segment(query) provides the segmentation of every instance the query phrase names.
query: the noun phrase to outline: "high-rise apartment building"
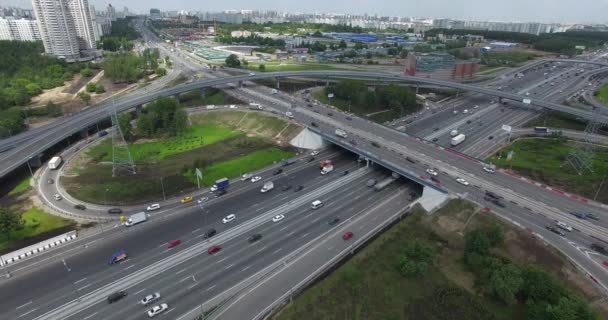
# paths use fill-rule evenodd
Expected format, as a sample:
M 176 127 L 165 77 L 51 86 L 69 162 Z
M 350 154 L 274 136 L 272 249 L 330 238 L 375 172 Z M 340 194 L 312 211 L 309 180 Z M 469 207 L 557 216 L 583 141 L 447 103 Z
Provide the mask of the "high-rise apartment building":
M 107 15 L 110 19 L 112 21 L 116 21 L 117 17 L 116 16 L 116 11 L 114 7 L 110 4 L 109 4 L 107 8 Z
M 41 40 L 41 36 L 39 30 L 36 20 L 24 19 L 15 19 L 12 17 L 7 17 L 5 18 L 0 18 L 0 40 L 34 41 Z
M 36 14 L 42 40 L 47 53 L 69 60 L 79 59 L 81 50 L 87 50 L 96 49 L 94 28 L 91 8 L 87 0 L 31 0 Z

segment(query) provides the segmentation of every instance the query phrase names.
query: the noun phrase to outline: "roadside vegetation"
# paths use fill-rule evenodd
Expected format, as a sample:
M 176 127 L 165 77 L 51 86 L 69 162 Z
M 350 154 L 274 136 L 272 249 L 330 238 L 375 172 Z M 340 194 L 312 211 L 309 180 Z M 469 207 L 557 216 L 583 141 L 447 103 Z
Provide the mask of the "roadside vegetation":
M 595 93 L 594 93 L 597 99 L 606 105 L 608 105 L 608 84 L 605 84 L 598 89 L 597 89 Z
M 286 63 L 282 62 L 263 62 L 265 63 L 253 64 L 248 64 L 248 68 L 255 71 L 266 72 L 291 71 L 319 70 L 332 70 L 336 68 L 331 65 L 327 64 L 309 63 L 296 63 L 290 62 Z
M 19 181 L 19 183 L 10 190 L 8 194 L 10 196 L 15 196 L 23 193 L 31 189 L 30 182 L 32 177 L 28 175 L 23 178 L 23 179 Z
M 574 146 L 573 142 L 567 140 L 556 133 L 553 137 L 539 139 L 533 138 L 521 139 L 504 148 L 487 160 L 492 163 L 505 168 L 509 168 L 518 173 L 545 184 L 592 199 L 597 196 L 597 201 L 608 203 L 608 181 L 601 182 L 608 176 L 608 148 L 597 147 L 592 162 L 594 172 L 590 172 L 580 175 L 566 162 L 566 158 Z M 506 155 L 510 151 L 514 152 L 512 160 L 507 162 Z
M 198 107 L 208 105 L 215 105 L 217 106 L 235 104 L 242 104 L 242 102 L 235 98 L 226 94 L 221 90 L 213 88 L 206 88 L 203 95 L 200 90 L 196 90 L 188 92 L 183 93 L 179 95 L 179 102 L 180 106 L 185 107 Z
M 574 320 L 599 320 L 600 316 L 590 310 L 588 303 L 601 300 L 603 295 L 570 265 L 563 257 L 523 230 L 513 229 L 492 216 L 479 212 L 470 203 L 460 200 L 453 200 L 431 216 L 418 207 L 409 216 L 385 232 L 325 278 L 306 290 L 272 319 L 279 320 L 320 319 L 369 319 L 434 320 L 457 319 L 478 320 L 549 319 Z M 593 304 L 603 316 L 607 315 L 604 304 Z

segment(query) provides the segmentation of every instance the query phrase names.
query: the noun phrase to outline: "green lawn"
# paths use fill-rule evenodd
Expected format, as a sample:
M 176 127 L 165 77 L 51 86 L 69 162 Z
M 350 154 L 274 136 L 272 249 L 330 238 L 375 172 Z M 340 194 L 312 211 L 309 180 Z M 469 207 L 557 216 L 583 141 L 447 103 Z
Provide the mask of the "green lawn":
M 573 116 L 569 114 L 562 113 L 556 112 L 550 112 L 536 118 L 524 125 L 526 127 L 545 126 L 545 127 L 566 129 L 577 130 L 581 131 L 585 129 L 586 123 L 578 120 Z
M 15 186 L 9 193 L 9 195 L 16 195 L 24 192 L 30 189 L 31 188 L 30 184 L 31 176 L 28 175 Z
M 506 147 L 488 160 L 493 163 L 506 168 L 512 167 L 517 172 L 541 182 L 578 194 L 591 198 L 595 196 L 604 176 L 608 175 L 608 148 L 597 148 L 593 163 L 594 172 L 578 175 L 564 160 L 575 145 L 571 142 L 552 139 L 521 139 Z M 608 202 L 608 187 L 604 186 L 605 191 L 599 193 L 597 201 Z M 511 150 L 515 151 L 512 161 L 507 161 L 505 155 Z
M 160 141 L 142 143 L 130 144 L 129 149 L 134 161 L 155 161 L 164 159 L 170 156 L 212 144 L 241 135 L 242 133 L 223 126 L 215 125 L 197 125 L 188 128 L 182 136 Z M 92 148 L 88 153 L 92 158 L 104 161 L 112 161 L 111 141 L 108 139 L 99 145 Z
M 266 72 L 289 71 L 294 71 L 317 70 L 332 70 L 336 68 L 331 65 L 326 64 L 310 63 L 289 63 L 281 64 L 274 62 L 267 62 L 269 63 L 251 64 L 248 65 L 248 69 L 255 71 L 259 71 L 259 64 L 265 64 Z
M 213 184 L 217 180 L 226 177 L 230 178 L 237 177 L 245 173 L 261 169 L 278 161 L 292 157 L 295 153 L 273 147 L 253 152 L 244 156 L 208 166 L 203 171 L 203 184 L 208 186 Z M 190 180 L 196 183 L 196 178 L 193 172 L 189 172 L 188 175 Z
M 73 225 L 72 221 L 51 215 L 36 207 L 34 207 L 24 212 L 23 212 L 21 216 L 24 222 L 24 226 L 20 229 L 11 233 L 11 240 L 9 243 L 4 236 L 0 241 L 0 250 L 3 250 L 13 245 L 17 242 L 23 240 L 45 233 L 64 228 Z
M 596 92 L 596 96 L 598 100 L 608 105 L 608 84 L 605 84 L 599 88 Z

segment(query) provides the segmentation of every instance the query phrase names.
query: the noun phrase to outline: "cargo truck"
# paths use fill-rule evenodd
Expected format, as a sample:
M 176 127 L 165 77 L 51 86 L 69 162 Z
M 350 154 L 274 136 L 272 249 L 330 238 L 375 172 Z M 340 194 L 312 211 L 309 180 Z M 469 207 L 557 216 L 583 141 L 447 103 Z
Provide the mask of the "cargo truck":
M 321 175 L 325 175 L 333 171 L 334 169 L 333 165 L 326 165 L 321 171 Z
M 546 127 L 535 127 L 534 129 L 535 133 L 549 133 L 549 129 Z
M 347 138 L 347 134 L 344 130 L 340 129 L 335 129 L 335 135 L 343 138 Z
M 48 164 L 49 169 L 54 170 L 58 168 L 61 164 L 62 163 L 62 159 L 60 156 L 56 156 L 52 158 L 51 159 Z
M 120 249 L 112 254 L 111 258 L 109 259 L 108 264 L 114 264 L 127 259 L 129 257 L 124 249 Z
M 274 184 L 271 180 L 270 182 L 266 182 L 263 186 L 260 191 L 263 193 L 265 193 L 273 189 L 274 188 Z
M 129 227 L 139 223 L 141 223 L 147 220 L 147 216 L 145 212 L 140 212 L 129 216 L 129 217 L 125 223 L 125 226 Z
M 217 180 L 215 183 L 216 188 L 219 190 L 223 190 L 227 188 L 228 188 L 230 182 L 228 178 L 224 178 Z
M 322 160 L 324 161 L 320 161 L 320 169 L 322 169 L 326 166 L 328 165 L 332 165 L 334 163 L 330 160 Z
M 465 140 L 466 136 L 463 134 L 459 134 L 457 135 L 451 139 L 451 144 L 452 146 L 456 146 L 463 142 Z

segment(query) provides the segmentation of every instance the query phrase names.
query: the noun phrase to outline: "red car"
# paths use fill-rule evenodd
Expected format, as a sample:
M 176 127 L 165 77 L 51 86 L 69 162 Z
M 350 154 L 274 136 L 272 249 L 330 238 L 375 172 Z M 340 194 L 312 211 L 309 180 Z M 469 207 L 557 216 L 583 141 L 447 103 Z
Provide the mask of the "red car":
M 220 251 L 221 249 L 221 247 L 216 245 L 214 245 L 208 248 L 208 254 L 211 255 L 216 253 Z
M 608 260 L 606 261 L 604 261 L 603 264 L 604 266 L 608 267 Z
M 172 248 L 180 244 L 181 244 L 181 240 L 177 239 L 175 240 L 173 240 L 169 242 L 167 247 L 170 248 Z
M 344 233 L 342 237 L 344 240 L 348 240 L 352 238 L 353 237 L 353 233 L 349 231 L 345 233 Z

